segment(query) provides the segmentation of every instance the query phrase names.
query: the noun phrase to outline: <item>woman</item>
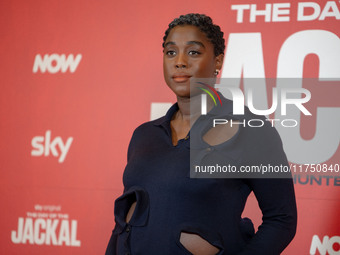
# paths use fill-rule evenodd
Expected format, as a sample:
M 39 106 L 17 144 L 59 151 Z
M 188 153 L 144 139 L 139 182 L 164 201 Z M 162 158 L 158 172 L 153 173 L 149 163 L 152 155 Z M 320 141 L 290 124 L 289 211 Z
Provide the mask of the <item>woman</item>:
M 296 208 L 294 190 L 291 179 L 238 179 L 234 178 L 216 179 L 191 179 L 189 172 L 190 144 L 192 129 L 194 123 L 200 115 L 189 111 L 194 96 L 190 94 L 190 81 L 196 78 L 215 78 L 223 64 L 224 43 L 223 34 L 218 26 L 214 25 L 208 16 L 197 14 L 186 14 L 170 23 L 163 39 L 164 55 L 163 62 L 165 82 L 177 97 L 177 103 L 172 106 L 164 117 L 141 125 L 135 130 L 128 149 L 128 162 L 123 176 L 124 192 L 115 202 L 115 218 L 116 224 L 105 254 L 193 254 L 197 255 L 220 254 L 280 254 L 293 238 L 296 227 Z M 266 128 L 255 131 L 238 127 L 224 126 L 222 144 L 229 145 L 224 149 L 226 158 L 241 159 L 244 164 L 260 163 L 287 164 L 280 139 L 274 128 Z M 263 222 L 255 235 L 251 222 L 240 218 L 250 191 L 255 194 L 263 214 Z M 213 139 L 208 130 L 204 135 L 205 145 L 218 148 L 220 142 Z M 256 143 L 259 139 L 268 141 L 260 149 L 256 148 Z M 210 105 L 210 113 L 220 115 L 221 113 Z M 231 102 L 223 98 L 224 107 L 231 107 Z M 259 137 L 255 142 L 252 137 Z

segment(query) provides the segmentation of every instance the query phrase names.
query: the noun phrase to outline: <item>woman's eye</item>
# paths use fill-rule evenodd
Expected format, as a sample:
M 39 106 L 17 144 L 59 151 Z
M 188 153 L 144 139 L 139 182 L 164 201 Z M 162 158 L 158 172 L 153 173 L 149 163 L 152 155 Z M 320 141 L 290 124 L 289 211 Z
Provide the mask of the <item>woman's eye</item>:
M 189 55 L 196 56 L 196 55 L 200 55 L 201 53 L 198 51 L 189 51 Z
M 175 53 L 177 52 L 173 51 L 170 50 L 166 52 L 166 55 L 170 56 L 174 56 L 177 54 Z

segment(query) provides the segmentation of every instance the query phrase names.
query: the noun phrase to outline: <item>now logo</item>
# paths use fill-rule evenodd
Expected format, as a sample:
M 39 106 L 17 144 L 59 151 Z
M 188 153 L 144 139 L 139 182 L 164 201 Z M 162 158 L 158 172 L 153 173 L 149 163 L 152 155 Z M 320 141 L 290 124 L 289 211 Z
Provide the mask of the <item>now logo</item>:
M 45 134 L 45 136 L 37 136 L 33 137 L 31 144 L 33 148 L 31 152 L 31 156 L 40 156 L 44 155 L 46 157 L 50 155 L 51 154 L 55 157 L 59 157 L 58 161 L 59 163 L 63 163 L 66 157 L 72 143 L 74 137 L 70 137 L 66 140 L 65 144 L 60 136 L 56 137 L 52 140 L 51 139 L 51 131 L 47 130 Z
M 37 73 L 39 71 L 44 74 L 47 70 L 50 73 L 55 73 L 60 72 L 65 73 L 68 69 L 73 74 L 76 70 L 82 58 L 81 54 L 77 54 L 75 58 L 73 54 L 71 54 L 66 57 L 65 53 L 60 55 L 58 54 L 50 54 L 52 55 L 45 54 L 43 58 L 40 54 L 37 54 L 34 61 L 33 69 L 33 73 Z
M 321 255 L 331 254 L 330 255 L 340 254 L 340 236 L 334 236 L 332 237 L 324 236 L 322 242 L 318 236 L 319 235 L 314 235 L 312 239 L 312 241 L 310 249 L 310 255 L 315 255 L 317 251 L 318 250 Z

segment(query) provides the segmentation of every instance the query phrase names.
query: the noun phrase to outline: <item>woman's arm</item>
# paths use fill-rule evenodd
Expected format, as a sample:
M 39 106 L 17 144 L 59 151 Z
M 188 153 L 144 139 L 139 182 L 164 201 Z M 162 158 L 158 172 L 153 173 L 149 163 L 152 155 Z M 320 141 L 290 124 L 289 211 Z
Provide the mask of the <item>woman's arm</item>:
M 294 190 L 292 179 L 286 179 L 253 179 L 247 180 L 249 185 L 253 190 L 258 202 L 263 215 L 263 222 L 254 236 L 245 248 L 241 255 L 255 255 L 253 254 L 270 255 L 279 254 L 286 248 L 293 238 L 296 232 L 297 214 Z
M 258 254 L 264 255 L 267 254 L 280 254 L 289 244 L 295 235 L 297 222 L 297 212 L 294 188 L 292 177 L 290 172 L 276 172 L 271 176 L 267 174 L 259 173 L 260 176 L 252 176 L 261 178 L 250 178 L 245 180 L 248 185 L 254 193 L 257 199 L 263 215 L 262 219 L 263 221 L 255 235 L 250 241 L 241 254 L 243 255 Z M 284 152 L 280 137 L 275 128 L 270 127 L 268 128 L 258 129 L 253 131 L 252 137 L 247 150 L 247 164 L 250 165 L 279 167 L 281 169 L 289 169 L 288 161 Z

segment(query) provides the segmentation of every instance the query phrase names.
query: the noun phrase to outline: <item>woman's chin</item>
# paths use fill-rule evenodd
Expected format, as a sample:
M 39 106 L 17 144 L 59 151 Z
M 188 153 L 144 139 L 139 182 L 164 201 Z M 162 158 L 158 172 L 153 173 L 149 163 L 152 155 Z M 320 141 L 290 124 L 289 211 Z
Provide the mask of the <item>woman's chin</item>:
M 185 86 L 171 86 L 170 88 L 174 94 L 178 97 L 190 97 L 190 89 L 189 85 Z

